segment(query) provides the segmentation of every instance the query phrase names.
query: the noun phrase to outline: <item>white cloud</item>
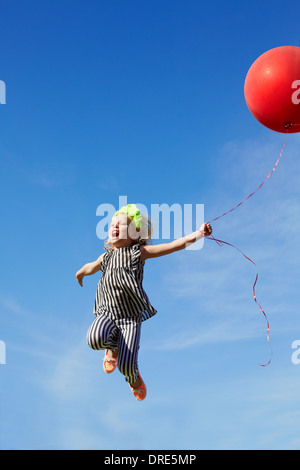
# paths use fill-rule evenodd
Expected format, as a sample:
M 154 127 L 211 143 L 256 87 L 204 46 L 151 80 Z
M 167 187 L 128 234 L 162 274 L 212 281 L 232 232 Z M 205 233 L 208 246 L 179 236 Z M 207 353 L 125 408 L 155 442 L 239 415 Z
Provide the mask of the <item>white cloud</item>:
M 182 318 L 176 315 L 176 323 L 169 329 L 167 338 L 158 334 L 156 348 L 167 350 L 182 350 L 194 345 L 259 337 L 263 340 L 266 323 L 259 308 L 254 302 L 252 288 L 257 270 L 259 274 L 256 290 L 257 298 L 266 312 L 271 324 L 271 332 L 283 333 L 294 329 L 297 306 L 297 279 L 299 279 L 300 261 L 296 244 L 300 241 L 300 187 L 299 182 L 300 168 L 299 147 L 300 139 L 296 137 L 287 143 L 283 157 L 274 174 L 255 195 L 232 213 L 213 223 L 214 236 L 235 245 L 255 262 L 255 266 L 243 257 L 239 252 L 228 246 L 220 247 L 212 241 L 206 241 L 202 250 L 191 253 L 183 252 L 173 255 L 163 276 L 163 290 L 177 300 L 178 308 L 183 310 Z M 232 184 L 241 189 L 241 200 L 261 183 L 271 169 L 279 155 L 282 142 L 277 147 L 280 137 L 267 141 L 233 142 L 225 146 L 223 151 L 227 159 L 227 182 Z M 219 204 L 221 213 L 230 208 L 226 203 L 227 198 L 224 194 L 224 199 Z M 232 207 L 240 201 L 235 201 Z M 266 164 L 267 158 L 271 163 Z

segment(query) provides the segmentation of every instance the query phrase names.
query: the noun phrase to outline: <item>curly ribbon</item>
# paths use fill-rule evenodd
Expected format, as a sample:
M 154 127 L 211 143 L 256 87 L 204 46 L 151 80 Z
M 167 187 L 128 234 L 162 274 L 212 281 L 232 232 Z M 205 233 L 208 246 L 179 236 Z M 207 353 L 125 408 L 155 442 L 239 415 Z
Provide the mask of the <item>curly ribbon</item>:
M 270 347 L 270 340 L 269 335 L 270 327 L 268 319 L 266 314 L 262 307 L 257 300 L 255 288 L 258 280 L 258 272 L 257 272 L 254 284 L 253 285 L 253 294 L 254 300 L 259 307 L 265 318 L 267 323 L 267 340 Z M 243 253 L 239 248 L 234 245 L 222 240 L 217 239 L 212 236 L 208 237 L 205 238 L 216 242 L 219 246 L 223 246 L 224 244 L 232 247 L 239 251 L 244 257 L 254 265 L 256 266 L 256 263 L 250 258 Z M 271 356 L 269 360 L 266 364 L 259 364 L 260 366 L 264 367 L 270 364 L 273 355 L 272 348 L 271 350 Z
M 261 184 L 249 195 L 238 204 L 234 207 L 221 215 L 208 222 L 211 223 L 219 219 L 232 212 L 242 205 L 245 202 L 249 199 L 262 187 L 275 171 L 280 160 L 283 154 L 284 149 L 286 144 L 286 139 L 279 156 L 272 170 Z M 270 326 L 268 318 L 266 314 L 261 305 L 257 301 L 255 288 L 258 280 L 258 271 L 253 286 L 253 294 L 254 300 L 259 307 L 266 320 L 267 324 L 267 340 L 270 347 L 270 337 L 269 339 Z M 243 253 L 239 248 L 234 245 L 224 241 L 217 239 L 211 236 L 205 238 L 216 242 L 220 246 L 226 245 L 234 248 L 240 252 L 246 259 L 256 266 L 255 262 Z M 270 364 L 273 355 L 272 348 L 271 350 L 271 355 L 269 361 L 265 364 L 258 364 L 263 367 L 264 367 Z
M 281 158 L 286 144 L 286 139 L 285 141 L 279 156 L 272 170 L 261 184 L 249 195 L 238 204 L 234 207 L 228 211 L 217 217 L 211 220 L 209 223 L 213 222 L 219 219 L 232 212 L 242 205 L 245 202 L 253 196 L 266 182 L 272 175 L 274 173 Z

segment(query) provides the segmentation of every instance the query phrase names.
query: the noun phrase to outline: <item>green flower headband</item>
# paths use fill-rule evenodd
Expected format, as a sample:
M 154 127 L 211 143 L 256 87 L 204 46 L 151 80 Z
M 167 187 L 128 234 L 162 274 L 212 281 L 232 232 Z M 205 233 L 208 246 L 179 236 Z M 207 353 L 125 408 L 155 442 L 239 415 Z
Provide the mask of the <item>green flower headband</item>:
M 129 204 L 126 206 L 124 206 L 113 215 L 115 216 L 120 212 L 128 216 L 132 221 L 137 229 L 141 229 L 142 221 L 142 217 L 139 210 L 136 206 L 135 204 Z

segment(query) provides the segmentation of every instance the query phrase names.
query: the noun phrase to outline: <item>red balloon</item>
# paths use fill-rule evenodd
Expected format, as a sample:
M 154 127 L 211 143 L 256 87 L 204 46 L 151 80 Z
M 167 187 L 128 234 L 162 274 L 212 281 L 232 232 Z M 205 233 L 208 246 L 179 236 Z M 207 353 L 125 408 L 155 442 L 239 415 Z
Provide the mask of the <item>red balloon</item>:
M 247 105 L 254 117 L 263 125 L 272 130 L 283 133 L 293 133 L 300 132 L 300 47 L 292 46 L 282 46 L 270 50 L 261 55 L 251 66 L 245 79 L 244 92 Z

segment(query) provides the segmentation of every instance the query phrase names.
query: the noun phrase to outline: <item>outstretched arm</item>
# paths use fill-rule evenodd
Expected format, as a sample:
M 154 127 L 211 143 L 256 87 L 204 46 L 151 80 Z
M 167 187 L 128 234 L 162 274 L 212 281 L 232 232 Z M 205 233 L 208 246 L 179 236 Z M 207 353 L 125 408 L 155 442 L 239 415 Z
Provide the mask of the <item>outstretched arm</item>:
M 204 223 L 200 229 L 187 236 L 180 238 L 169 243 L 160 244 L 156 245 L 145 245 L 141 246 L 141 252 L 142 262 L 149 258 L 160 257 L 183 249 L 202 238 L 208 236 L 212 233 L 212 229 L 209 223 Z
M 76 274 L 76 278 L 78 282 L 82 287 L 83 285 L 83 277 L 89 275 L 95 274 L 97 272 L 101 269 L 101 265 L 104 254 L 102 254 L 96 261 L 85 264 Z

